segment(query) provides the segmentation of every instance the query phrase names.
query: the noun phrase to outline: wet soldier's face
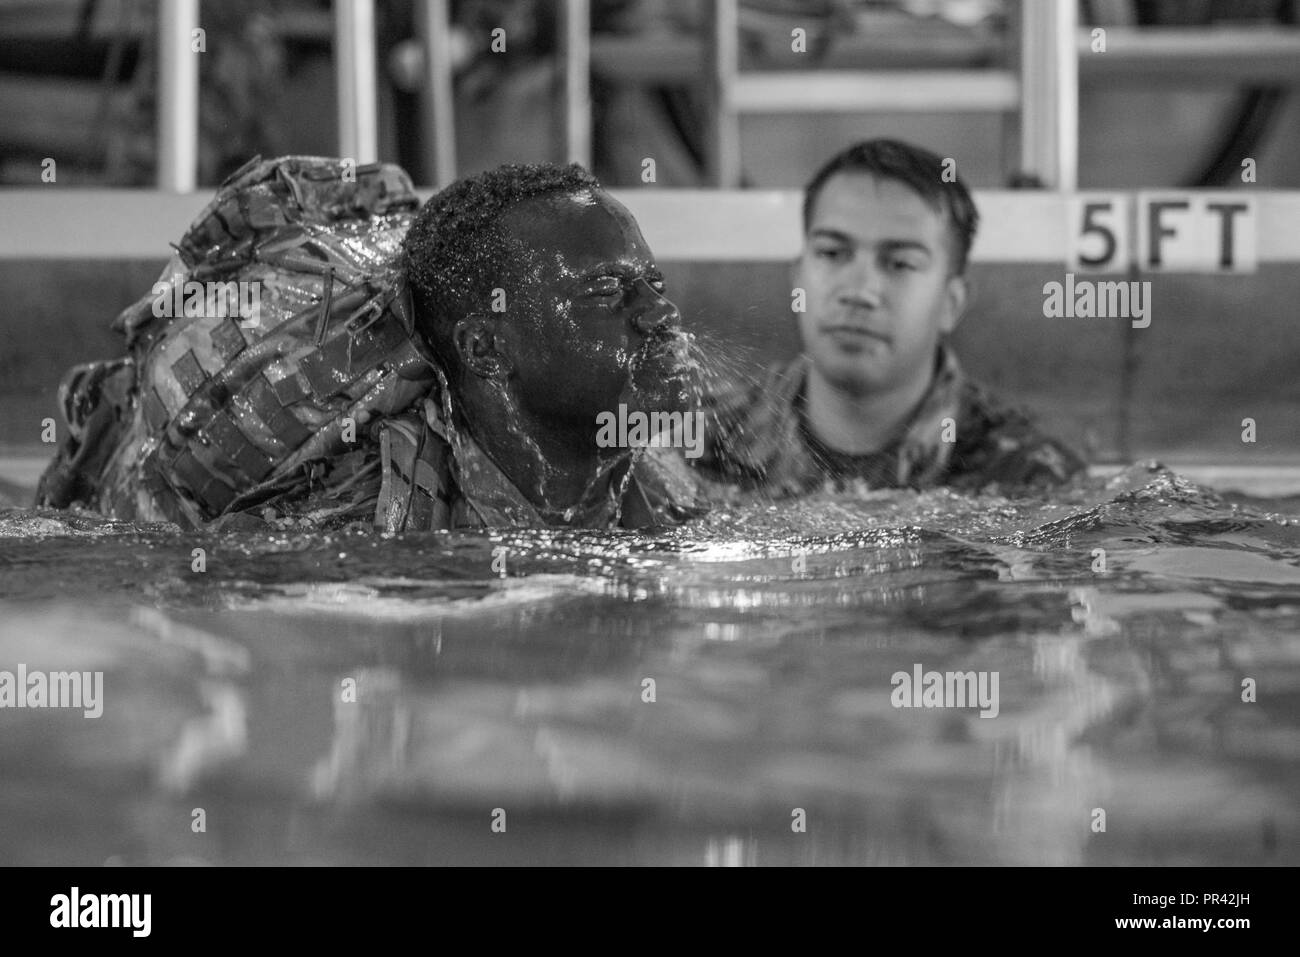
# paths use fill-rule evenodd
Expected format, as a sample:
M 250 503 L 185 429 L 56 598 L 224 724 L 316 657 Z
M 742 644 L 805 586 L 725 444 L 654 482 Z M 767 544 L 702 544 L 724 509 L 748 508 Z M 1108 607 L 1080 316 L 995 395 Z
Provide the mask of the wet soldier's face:
M 951 275 L 951 245 L 946 218 L 904 184 L 857 172 L 839 172 L 826 181 L 812 209 L 804 248 L 795 270 L 796 284 L 807 292 L 807 309 L 798 319 L 804 349 L 822 376 L 833 385 L 857 395 L 892 391 L 919 377 L 929 380 L 939 337 L 955 329 L 965 303 L 966 289 L 963 278 Z
M 686 406 L 685 344 L 676 307 L 664 296 L 664 283 L 653 256 L 631 214 L 603 190 L 593 189 L 528 198 L 512 206 L 500 219 L 511 249 L 499 286 L 504 295 L 504 310 L 477 318 L 474 336 L 457 332 L 457 349 L 472 371 L 513 379 L 517 398 L 533 416 L 595 431 L 596 416 L 625 402 L 631 409 L 675 411 Z

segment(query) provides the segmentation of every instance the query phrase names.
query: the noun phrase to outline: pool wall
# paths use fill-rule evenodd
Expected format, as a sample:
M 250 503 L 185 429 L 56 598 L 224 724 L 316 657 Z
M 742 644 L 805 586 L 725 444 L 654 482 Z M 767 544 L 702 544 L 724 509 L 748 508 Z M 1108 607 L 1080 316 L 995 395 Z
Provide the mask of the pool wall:
M 1102 465 L 1154 457 L 1173 465 L 1274 471 L 1300 467 L 1300 236 L 1295 229 L 1300 192 L 1258 191 L 1257 270 L 1248 273 L 1120 272 L 1090 278 L 1151 283 L 1150 325 L 1138 329 L 1126 318 L 1044 318 L 1044 284 L 1066 279 L 1068 195 L 1027 191 L 976 191 L 983 219 L 972 256 L 969 307 L 954 340 L 968 373 L 1037 412 L 1046 427 Z M 118 311 L 148 291 L 166 261 L 162 254 L 211 197 L 124 190 L 0 190 L 0 221 L 21 226 L 0 234 L 0 458 L 38 461 L 51 451 L 41 443 L 41 421 L 56 414 L 57 383 L 74 363 L 122 354 L 122 342 L 108 327 Z M 799 193 L 791 191 L 698 191 L 648 189 L 615 192 L 636 214 L 663 267 L 688 327 L 719 343 L 755 369 L 793 354 L 798 345 L 791 304 L 792 260 L 799 246 Z M 1243 442 L 1243 419 L 1255 420 L 1255 442 Z
M 1300 271 L 1287 264 L 1262 264 L 1254 276 L 1140 275 L 1152 281 L 1152 323 L 1142 330 L 1121 319 L 1044 319 L 1042 284 L 1063 278 L 1064 268 L 1038 263 L 975 264 L 971 268 L 972 299 L 954 340 L 968 372 L 1038 411 L 1045 424 L 1100 462 L 1146 457 L 1265 464 L 1300 464 Z M 27 451 L 40 444 L 40 420 L 54 413 L 59 376 L 74 363 L 120 354 L 123 346 L 108 325 L 118 311 L 148 290 L 164 261 L 56 261 L 0 260 L 0 446 Z M 757 366 L 790 355 L 797 349 L 788 264 L 768 262 L 720 263 L 665 261 L 661 262 L 688 326 L 734 344 L 739 355 Z M 1242 443 L 1242 418 L 1255 419 L 1257 442 Z

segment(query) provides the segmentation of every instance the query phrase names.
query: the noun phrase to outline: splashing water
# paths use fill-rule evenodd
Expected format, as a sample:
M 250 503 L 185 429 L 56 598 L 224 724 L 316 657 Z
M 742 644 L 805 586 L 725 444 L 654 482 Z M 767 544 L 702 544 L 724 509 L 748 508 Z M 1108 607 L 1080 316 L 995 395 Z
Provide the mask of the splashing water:
M 1300 507 L 1229 501 L 1168 471 L 1139 466 L 1048 499 L 969 498 L 944 491 L 823 495 L 785 504 L 733 507 L 664 534 L 558 529 L 379 536 L 359 532 L 202 535 L 46 510 L 0 509 L 0 668 L 103 670 L 103 717 L 52 709 L 0 709 L 0 860 L 13 864 L 158 863 L 197 858 L 212 863 L 1087 863 L 1296 864 L 1300 757 Z M 891 703 L 892 675 L 922 669 L 999 674 L 998 717 L 984 720 L 976 708 L 900 708 Z M 192 809 L 204 808 L 212 834 L 196 844 Z M 493 809 L 504 809 L 510 840 L 493 843 Z

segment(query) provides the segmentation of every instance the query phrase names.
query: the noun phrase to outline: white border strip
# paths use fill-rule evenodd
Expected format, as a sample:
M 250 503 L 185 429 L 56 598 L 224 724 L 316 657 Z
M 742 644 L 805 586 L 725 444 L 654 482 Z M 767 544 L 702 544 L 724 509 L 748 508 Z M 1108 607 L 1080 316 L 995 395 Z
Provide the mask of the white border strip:
M 0 189 L 0 259 L 166 259 L 171 243 L 177 242 L 211 198 L 212 192 L 179 195 L 151 190 L 111 190 L 50 188 Z M 634 213 L 655 253 L 665 261 L 752 262 L 788 261 L 797 255 L 801 238 L 800 191 L 645 189 L 613 189 L 612 193 Z M 981 215 L 981 226 L 972 254 L 973 261 L 991 263 L 1065 263 L 1068 259 L 1068 194 L 1036 191 L 978 191 L 975 196 Z M 1258 202 L 1258 257 L 1260 262 L 1300 262 L 1300 191 L 1250 191 Z M 1135 191 L 1110 191 L 1101 195 L 1136 197 Z

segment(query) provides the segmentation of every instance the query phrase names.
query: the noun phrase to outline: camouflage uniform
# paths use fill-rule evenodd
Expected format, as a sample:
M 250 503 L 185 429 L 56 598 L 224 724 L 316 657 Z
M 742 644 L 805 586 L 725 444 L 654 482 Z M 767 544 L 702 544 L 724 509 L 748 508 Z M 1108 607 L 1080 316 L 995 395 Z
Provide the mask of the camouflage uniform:
M 655 448 L 634 451 L 630 473 L 620 495 L 615 480 L 609 496 L 559 513 L 544 513 L 526 499 L 485 452 L 463 429 L 455 427 L 445 386 L 425 399 L 420 410 L 380 421 L 376 430 L 380 451 L 382 481 L 375 510 L 375 527 L 389 532 L 467 527 L 541 527 L 560 524 L 589 528 L 675 525 L 703 513 L 707 508 L 698 495 L 696 480 L 678 452 Z
M 218 530 L 308 527 L 327 531 L 362 526 L 389 533 L 487 527 L 508 528 L 567 526 L 587 528 L 671 526 L 702 514 L 708 509 L 700 495 L 696 478 L 679 454 L 667 449 L 647 449 L 634 458 L 621 498 L 612 495 L 563 512 L 545 512 L 532 504 L 473 439 L 447 422 L 452 421 L 439 403 L 436 386 L 430 396 L 405 413 L 377 418 L 360 431 L 354 451 L 309 463 L 273 487 L 262 487 L 258 498 L 215 519 L 210 525 Z
M 355 472 L 364 467 L 351 435 L 373 417 L 399 413 L 426 394 L 435 376 L 426 347 L 415 333 L 410 300 L 395 263 L 403 235 L 419 203 L 406 173 L 388 164 L 348 167 L 339 161 L 309 156 L 250 162 L 228 180 L 181 240 L 155 289 L 119 314 L 112 327 L 124 336 L 127 356 L 73 367 L 59 387 L 65 440 L 39 484 L 37 504 L 63 508 L 77 503 L 121 520 L 169 521 L 195 528 L 310 484 L 327 472 Z M 256 315 L 243 316 L 204 301 L 178 315 L 166 305 L 187 300 L 186 290 L 240 284 L 260 289 Z
M 692 475 L 670 456 L 644 454 L 638 459 L 620 501 L 598 502 L 576 514 L 546 516 L 534 509 L 468 436 L 446 424 L 453 421 L 441 372 L 414 324 L 410 295 L 398 265 L 398 252 L 419 201 L 405 172 L 386 164 L 353 167 L 324 157 L 253 160 L 229 179 L 183 238 L 161 278 L 163 296 L 147 295 L 119 315 L 113 325 L 125 338 L 128 356 L 73 367 L 60 385 L 65 440 L 39 482 L 37 505 L 62 508 L 80 504 L 119 520 L 173 521 L 186 527 L 341 526 L 359 521 L 386 530 L 495 525 L 638 525 L 672 523 L 696 511 Z M 174 316 L 157 307 L 196 281 L 255 283 L 260 291 L 259 314 L 251 320 L 221 310 Z
M 864 455 L 848 455 L 826 447 L 811 430 L 804 411 L 804 389 L 810 362 L 806 356 L 771 367 L 758 387 L 721 389 L 705 403 L 710 422 L 704 454 L 693 464 L 712 479 L 778 497 L 802 495 L 827 486 L 837 487 L 861 481 L 871 488 L 924 488 L 942 485 L 967 490 L 1020 487 L 1043 488 L 1060 484 L 1087 468 L 1083 460 L 1065 446 L 1039 432 L 1027 416 L 994 400 L 985 390 L 966 379 L 951 347 L 939 346 L 933 382 L 917 408 L 880 451 Z M 943 442 L 945 418 L 955 423 L 954 441 Z

